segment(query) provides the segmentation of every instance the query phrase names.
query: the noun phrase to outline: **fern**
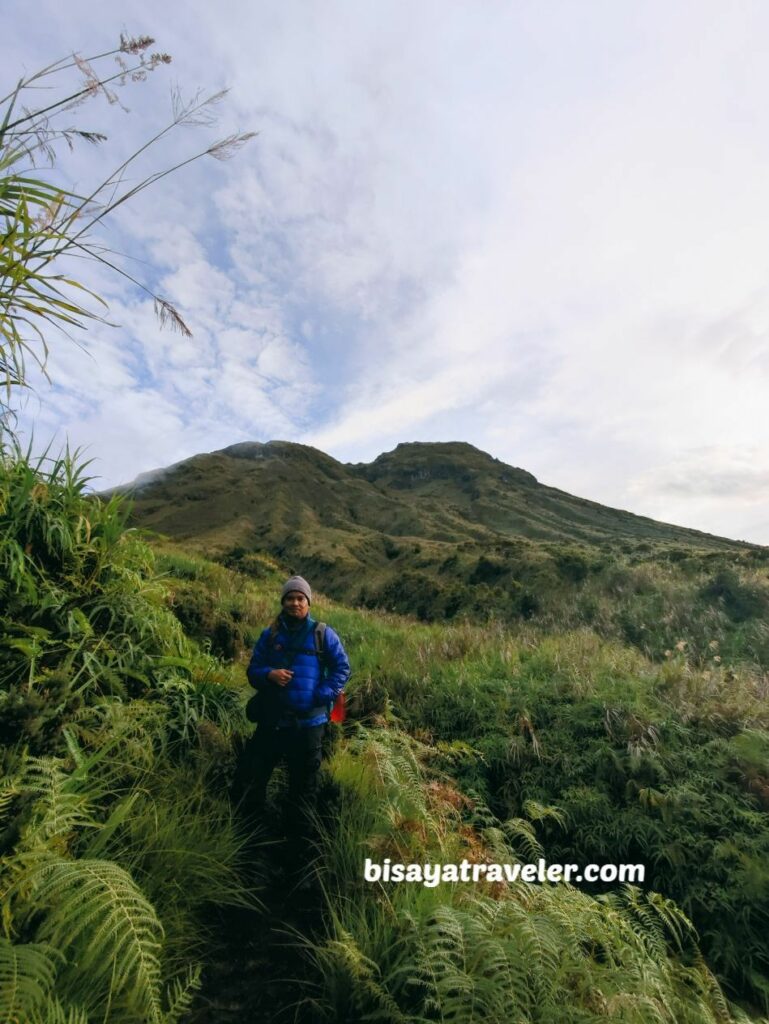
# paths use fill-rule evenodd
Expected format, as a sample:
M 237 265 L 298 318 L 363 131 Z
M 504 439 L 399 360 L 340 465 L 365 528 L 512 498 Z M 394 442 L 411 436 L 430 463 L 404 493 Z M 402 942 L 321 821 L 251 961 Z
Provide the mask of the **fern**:
M 195 994 L 199 989 L 201 984 L 201 966 L 192 966 L 188 970 L 184 979 L 175 979 L 169 987 L 166 999 L 168 1006 L 162 1016 L 163 1024 L 178 1024 L 182 1017 L 189 1012 L 193 1002 Z
M 537 1005 L 545 1003 L 544 992 L 553 984 L 546 979 L 555 977 L 559 952 L 551 927 L 546 920 L 531 917 L 512 901 L 496 901 L 481 897 L 468 897 L 461 907 L 443 905 L 433 909 L 426 921 L 410 915 L 407 919 L 416 937 L 416 953 L 406 970 L 410 985 L 423 990 L 424 1010 L 439 1009 L 442 1020 L 462 1022 L 475 1019 L 505 1023 L 511 1020 L 527 1018 Z
M 503 831 L 517 856 L 519 847 L 526 861 L 532 862 L 539 858 L 544 856 L 544 851 L 536 836 L 533 825 L 528 821 L 520 818 L 514 818 L 504 822 Z
M 14 1024 L 42 1024 L 46 1016 L 45 1012 L 56 974 L 56 951 L 46 944 L 33 944 L 15 945 L 0 935 L 0 1020 Z
M 4 774 L 0 780 L 0 828 L 5 828 L 7 824 L 10 810 L 16 798 L 19 794 L 21 790 L 19 772 L 9 774 Z
M 31 892 L 26 914 L 30 919 L 37 911 L 44 915 L 38 931 L 39 938 L 52 944 L 66 956 L 72 972 L 65 972 L 66 989 L 77 996 L 82 996 L 81 987 L 86 984 L 90 990 L 107 990 L 110 1000 L 124 1000 L 144 1015 L 148 1021 L 161 1020 L 159 995 L 160 973 L 159 955 L 162 929 L 154 910 L 126 871 L 111 862 L 89 859 L 70 861 L 60 859 L 45 861 L 32 868 L 27 879 Z
M 31 757 L 24 762 L 21 774 L 20 788 L 29 792 L 37 797 L 30 823 L 24 829 L 22 848 L 30 849 L 36 846 L 51 848 L 64 847 L 72 833 L 77 829 L 96 825 L 88 811 L 88 800 L 78 789 L 78 782 L 63 771 L 62 763 L 59 759 Z
M 599 897 L 600 901 L 623 912 L 622 918 L 655 957 L 664 958 L 669 940 L 681 951 L 687 937 L 692 944 L 696 938 L 692 924 L 675 903 L 654 892 L 646 893 L 634 886 L 626 886 L 620 894 L 614 893 Z
M 336 937 L 328 940 L 322 945 L 311 948 L 310 954 L 327 980 L 331 976 L 336 979 L 348 1008 L 355 1012 L 355 1019 L 364 1019 L 370 1021 L 385 1021 L 389 1024 L 406 1024 L 408 1019 L 402 1012 L 386 987 L 381 982 L 380 971 L 376 963 L 365 955 L 351 934 L 337 924 Z
M 56 1000 L 48 1004 L 46 1009 L 45 1024 L 89 1024 L 88 1015 L 83 1008 L 70 1006 L 66 1007 Z

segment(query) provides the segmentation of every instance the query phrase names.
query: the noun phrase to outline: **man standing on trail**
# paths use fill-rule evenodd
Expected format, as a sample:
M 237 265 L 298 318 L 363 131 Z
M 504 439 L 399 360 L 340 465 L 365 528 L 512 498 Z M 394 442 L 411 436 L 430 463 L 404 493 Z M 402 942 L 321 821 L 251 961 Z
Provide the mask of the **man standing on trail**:
M 281 593 L 281 612 L 271 625 L 262 632 L 254 648 L 247 672 L 248 681 L 257 691 L 247 710 L 250 719 L 258 722 L 257 730 L 246 744 L 238 766 L 236 785 L 248 809 L 259 815 L 264 809 L 268 782 L 277 763 L 283 758 L 287 760 L 289 786 L 287 822 L 290 832 L 300 830 L 317 792 L 321 759 L 321 743 L 330 711 L 350 675 L 349 660 L 340 639 L 332 628 L 310 617 L 311 588 L 302 576 L 293 576 L 283 585 Z

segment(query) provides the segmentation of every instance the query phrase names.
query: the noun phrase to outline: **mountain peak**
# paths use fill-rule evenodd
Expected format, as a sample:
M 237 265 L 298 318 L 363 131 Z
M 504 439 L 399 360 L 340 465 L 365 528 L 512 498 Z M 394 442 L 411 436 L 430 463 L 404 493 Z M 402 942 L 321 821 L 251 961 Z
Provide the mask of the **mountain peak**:
M 284 440 L 272 440 L 265 442 L 239 442 L 209 454 L 250 461 L 277 460 L 298 464 L 308 465 L 312 464 L 327 471 L 341 469 L 342 463 L 318 449 L 308 445 Z
M 467 479 L 482 474 L 489 475 L 503 484 L 516 484 L 520 486 L 536 486 L 537 480 L 530 472 L 508 465 L 469 443 L 461 441 L 445 442 L 403 442 L 398 444 L 394 450 L 380 454 L 371 464 L 360 464 L 354 468 L 372 482 L 386 479 L 394 486 L 400 488 L 417 485 L 422 481 L 455 478 Z

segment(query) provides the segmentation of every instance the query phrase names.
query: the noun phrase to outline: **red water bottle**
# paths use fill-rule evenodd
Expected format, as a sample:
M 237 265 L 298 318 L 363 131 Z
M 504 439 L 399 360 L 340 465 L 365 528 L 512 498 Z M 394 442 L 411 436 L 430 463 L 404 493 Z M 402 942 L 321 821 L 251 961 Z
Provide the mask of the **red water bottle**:
M 345 696 L 344 691 L 340 692 L 335 701 L 330 714 L 330 721 L 334 722 L 343 723 L 346 717 L 345 700 Z

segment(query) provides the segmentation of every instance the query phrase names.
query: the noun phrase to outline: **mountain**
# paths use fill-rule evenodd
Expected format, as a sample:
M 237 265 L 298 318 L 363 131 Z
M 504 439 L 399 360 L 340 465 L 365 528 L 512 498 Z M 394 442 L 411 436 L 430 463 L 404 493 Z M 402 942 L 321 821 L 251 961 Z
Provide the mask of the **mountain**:
M 523 469 L 511 467 L 467 443 L 404 443 L 366 464 L 344 464 L 311 447 L 283 441 L 239 443 L 142 476 L 122 490 L 133 495 L 133 524 L 160 533 L 202 552 L 234 563 L 253 553 L 269 554 L 292 571 L 302 571 L 333 596 L 416 611 L 409 592 L 430 592 L 435 613 L 450 614 L 487 599 L 489 586 L 516 593 L 521 601 L 582 579 L 622 554 L 681 560 L 689 556 L 750 551 L 754 546 L 663 523 L 581 499 L 542 484 Z M 435 590 L 445 591 L 443 604 L 435 602 Z

